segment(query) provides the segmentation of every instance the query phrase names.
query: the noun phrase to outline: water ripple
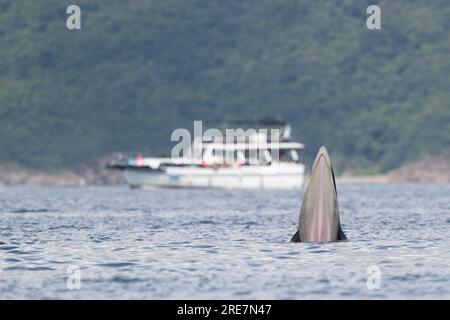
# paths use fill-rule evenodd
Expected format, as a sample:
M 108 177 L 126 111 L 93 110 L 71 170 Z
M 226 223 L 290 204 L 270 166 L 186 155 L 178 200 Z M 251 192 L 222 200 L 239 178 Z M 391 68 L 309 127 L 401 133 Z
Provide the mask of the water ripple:
M 400 298 L 450 298 L 450 211 L 450 186 L 405 185 L 401 186 L 339 186 L 342 226 L 350 241 L 324 244 L 289 242 L 296 227 L 302 191 L 253 191 L 231 192 L 224 190 L 133 190 L 126 188 L 1 188 L 0 217 L 0 298 L 95 298 L 155 298 L 268 299 L 341 298 L 345 299 Z M 67 280 L 78 271 L 83 290 L 67 290 Z M 380 289 L 368 289 L 367 280 L 375 272 L 380 272 Z

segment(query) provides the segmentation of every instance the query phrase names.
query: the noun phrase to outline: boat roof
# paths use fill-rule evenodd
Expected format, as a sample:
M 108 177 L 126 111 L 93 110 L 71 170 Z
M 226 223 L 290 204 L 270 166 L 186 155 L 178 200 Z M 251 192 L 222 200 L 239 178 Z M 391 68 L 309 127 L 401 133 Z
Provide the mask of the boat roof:
M 225 150 L 234 150 L 257 149 L 302 149 L 305 147 L 304 144 L 294 142 L 266 143 L 230 143 L 226 144 L 222 143 L 216 143 L 203 143 L 205 148 L 207 147 L 212 149 Z

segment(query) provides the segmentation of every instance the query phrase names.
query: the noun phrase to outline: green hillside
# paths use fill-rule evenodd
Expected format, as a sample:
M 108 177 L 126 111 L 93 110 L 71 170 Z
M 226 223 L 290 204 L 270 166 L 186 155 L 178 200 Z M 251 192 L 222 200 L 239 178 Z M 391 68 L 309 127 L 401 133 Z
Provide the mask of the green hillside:
M 314 0 L 141 0 L 75 1 L 82 9 L 82 31 L 68 31 L 65 24 L 67 2 L 56 0 L 1 0 L 0 8 L 0 163 L 13 163 L 43 169 L 68 167 L 86 163 L 115 151 L 138 151 L 153 154 L 171 150 L 170 132 L 177 127 L 192 128 L 192 120 L 216 122 L 231 118 L 275 117 L 287 120 L 292 124 L 294 136 L 307 145 L 306 155 L 309 160 L 320 145 L 328 145 L 340 170 L 352 168 L 375 172 L 394 168 L 405 162 L 450 151 L 450 7 L 447 0 L 416 1 Z M 365 26 L 367 5 L 376 3 L 382 7 L 382 30 L 369 31 Z

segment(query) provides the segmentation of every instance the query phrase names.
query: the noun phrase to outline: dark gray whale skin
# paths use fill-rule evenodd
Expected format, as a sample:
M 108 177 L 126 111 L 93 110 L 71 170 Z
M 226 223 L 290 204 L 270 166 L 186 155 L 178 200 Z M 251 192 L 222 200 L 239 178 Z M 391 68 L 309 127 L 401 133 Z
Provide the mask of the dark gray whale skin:
M 347 240 L 347 239 L 341 227 L 340 222 L 338 199 L 334 174 L 329 155 L 325 147 L 321 147 L 318 152 L 312 168 L 311 175 L 303 199 L 299 217 L 298 229 L 292 238 L 290 242 L 320 242 L 318 243 Z

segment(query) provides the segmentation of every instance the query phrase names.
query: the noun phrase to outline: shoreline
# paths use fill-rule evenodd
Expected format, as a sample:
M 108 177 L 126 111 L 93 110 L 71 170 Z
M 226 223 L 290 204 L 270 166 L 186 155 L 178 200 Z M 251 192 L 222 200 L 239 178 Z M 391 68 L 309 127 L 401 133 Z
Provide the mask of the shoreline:
M 345 175 L 337 177 L 336 178 L 336 184 L 343 185 L 364 185 L 362 184 L 379 185 L 393 184 L 397 183 L 391 180 L 388 174 L 383 174 L 385 175 Z
M 115 186 L 126 185 L 122 172 L 108 169 L 106 167 L 107 159 L 102 159 L 95 165 L 82 167 L 78 169 L 67 169 L 56 172 L 48 172 L 20 167 L 13 164 L 0 165 L 0 187 L 15 186 L 69 187 L 106 186 Z M 441 184 L 446 184 L 450 183 L 450 159 L 443 157 L 438 158 L 431 158 L 403 165 L 397 169 L 391 171 L 384 174 L 370 175 L 354 175 L 350 172 L 344 174 L 336 177 L 336 183 L 342 185 L 384 185 L 406 183 Z
M 446 184 L 450 183 L 450 158 L 446 157 L 428 157 L 428 158 L 418 161 L 405 164 L 396 169 L 383 174 L 373 175 L 352 175 L 351 173 L 342 175 L 336 178 L 336 182 L 340 184 L 388 184 L 411 183 L 434 184 Z
M 67 169 L 55 172 L 48 172 L 19 167 L 15 165 L 0 165 L 0 187 L 17 186 L 53 187 L 77 187 L 100 186 L 108 186 L 121 185 L 125 184 L 122 173 L 107 169 L 105 166 L 95 166 L 69 170 Z

